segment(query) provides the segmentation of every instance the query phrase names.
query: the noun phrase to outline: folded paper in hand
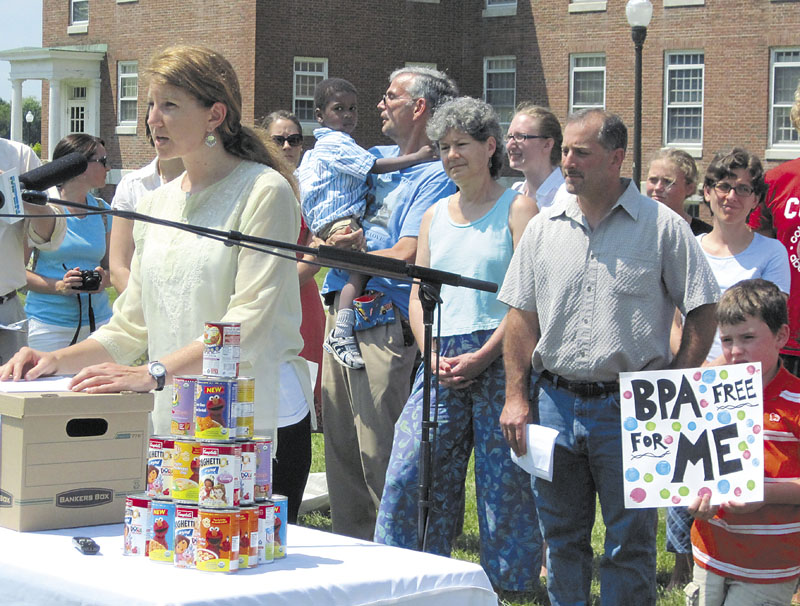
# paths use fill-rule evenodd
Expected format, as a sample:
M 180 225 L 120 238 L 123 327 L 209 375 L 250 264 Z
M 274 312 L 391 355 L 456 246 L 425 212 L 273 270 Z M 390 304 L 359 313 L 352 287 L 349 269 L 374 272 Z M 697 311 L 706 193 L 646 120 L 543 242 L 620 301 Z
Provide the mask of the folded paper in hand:
M 556 437 L 558 436 L 558 430 L 534 424 L 527 424 L 526 429 L 526 439 L 527 453 L 520 458 L 511 449 L 511 460 L 532 475 L 552 482 L 553 472 L 553 457 Z

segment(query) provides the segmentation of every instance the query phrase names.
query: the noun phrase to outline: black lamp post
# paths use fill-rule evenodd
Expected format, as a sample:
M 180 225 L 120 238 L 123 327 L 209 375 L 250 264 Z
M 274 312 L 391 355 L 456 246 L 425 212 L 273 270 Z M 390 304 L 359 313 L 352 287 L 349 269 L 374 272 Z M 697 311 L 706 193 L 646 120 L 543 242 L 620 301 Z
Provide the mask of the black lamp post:
M 626 13 L 628 22 L 631 27 L 632 37 L 635 48 L 635 83 L 634 106 L 634 135 L 633 158 L 633 180 L 637 188 L 640 188 L 641 178 L 641 126 L 642 96 L 642 55 L 644 42 L 647 34 L 647 27 L 651 20 L 653 8 L 651 0 L 628 0 L 626 7 Z
M 23 142 L 29 145 L 31 144 L 31 125 L 34 120 L 34 115 L 29 109 L 25 116 L 25 121 L 27 125 L 27 140 Z

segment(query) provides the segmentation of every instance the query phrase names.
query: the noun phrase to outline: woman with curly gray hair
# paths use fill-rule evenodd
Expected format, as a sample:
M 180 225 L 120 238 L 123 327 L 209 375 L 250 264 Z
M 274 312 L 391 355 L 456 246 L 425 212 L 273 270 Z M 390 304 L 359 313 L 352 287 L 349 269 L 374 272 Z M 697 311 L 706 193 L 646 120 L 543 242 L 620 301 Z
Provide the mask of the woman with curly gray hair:
M 529 476 L 512 462 L 498 422 L 505 398 L 501 345 L 504 332 L 506 308 L 493 294 L 443 285 L 441 292 L 441 328 L 438 339 L 438 400 L 434 391 L 432 402 L 439 423 L 431 468 L 434 472 L 426 546 L 431 553 L 449 555 L 458 530 L 468 461 L 474 445 L 482 563 L 496 589 L 507 591 L 526 591 L 538 582 L 541 542 Z M 459 186 L 459 192 L 434 204 L 423 216 L 415 263 L 501 284 L 517 242 L 537 209 L 535 201 L 497 183 L 504 155 L 498 116 L 487 103 L 463 96 L 440 105 L 427 126 L 427 134 L 439 150 L 446 174 Z M 375 541 L 408 548 L 417 547 L 418 457 L 424 370 L 420 367 L 410 397 L 396 425 L 392 452 L 376 527 Z M 410 323 L 421 348 L 423 341 L 422 309 L 415 284 L 410 297 Z

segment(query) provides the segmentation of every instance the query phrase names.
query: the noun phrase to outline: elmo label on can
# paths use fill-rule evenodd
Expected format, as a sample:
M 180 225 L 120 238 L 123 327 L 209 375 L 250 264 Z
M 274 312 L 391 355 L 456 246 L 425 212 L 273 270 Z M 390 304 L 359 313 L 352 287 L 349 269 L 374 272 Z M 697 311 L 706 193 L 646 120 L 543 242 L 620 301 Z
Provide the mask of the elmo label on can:
M 151 524 L 150 515 L 151 499 L 145 494 L 133 495 L 127 497 L 124 518 L 124 539 L 123 556 L 148 556 L 148 535 Z
M 274 504 L 274 558 L 278 559 L 286 557 L 287 541 L 288 509 L 288 497 L 281 495 L 273 495 L 272 500 Z
M 271 482 L 272 472 L 272 441 L 268 438 L 257 437 L 252 441 L 255 443 L 256 457 L 256 468 L 254 486 L 254 496 L 256 501 L 263 501 L 269 499 L 272 495 L 272 486 Z
M 173 503 L 153 500 L 151 506 L 151 514 L 150 518 L 152 523 L 150 531 L 149 542 L 149 558 L 152 560 L 173 563 L 173 557 L 174 533 L 175 521 L 175 504 Z
M 175 517 L 174 554 L 174 563 L 177 567 L 186 568 L 195 568 L 195 557 L 199 532 L 198 531 L 198 507 L 186 505 L 176 505 Z
M 238 506 L 240 497 L 241 461 L 241 445 L 223 444 L 204 444 L 201 449 L 200 464 L 200 483 L 198 503 L 202 508 L 229 508 Z
M 242 507 L 239 511 L 240 537 L 239 550 L 239 569 L 254 567 L 258 565 L 258 548 L 259 512 L 256 506 Z
M 194 401 L 197 376 L 175 376 L 173 383 L 173 397 L 171 415 L 171 434 L 175 436 L 194 436 L 195 431 L 194 422 Z
M 241 323 L 214 323 L 206 322 L 203 337 L 204 348 L 203 359 L 203 375 L 222 377 L 238 377 L 240 354 Z
M 194 406 L 195 422 L 195 438 L 203 440 L 235 440 L 237 432 L 236 426 L 235 407 L 238 392 L 236 379 L 222 379 L 199 377 L 196 382 Z
M 239 514 L 237 510 L 207 510 L 199 508 L 199 536 L 196 557 L 196 566 L 198 570 L 217 572 L 234 572 L 238 570 L 239 558 Z
M 167 436 L 152 436 L 149 441 L 147 473 L 147 495 L 154 498 L 171 498 L 173 468 L 174 442 L 172 438 Z
M 193 439 L 178 439 L 174 440 L 172 487 L 172 496 L 174 501 L 197 504 L 200 466 L 201 444 Z

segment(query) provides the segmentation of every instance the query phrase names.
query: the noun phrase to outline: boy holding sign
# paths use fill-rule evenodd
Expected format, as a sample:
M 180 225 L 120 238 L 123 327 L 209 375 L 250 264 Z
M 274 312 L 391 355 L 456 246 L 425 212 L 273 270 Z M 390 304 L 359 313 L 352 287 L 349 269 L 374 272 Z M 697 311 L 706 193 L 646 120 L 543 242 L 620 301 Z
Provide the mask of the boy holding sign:
M 694 582 L 687 587 L 687 594 L 700 606 L 767 604 L 790 604 L 800 571 L 800 380 L 783 368 L 779 361 L 779 353 L 789 337 L 785 297 L 774 283 L 760 279 L 741 281 L 725 292 L 716 309 L 723 352 L 727 364 L 761 362 L 764 391 L 764 501 L 745 504 L 732 500 L 717 506 L 710 506 L 708 495 L 697 499 L 688 507 L 696 520 L 692 530 L 694 562 Z

